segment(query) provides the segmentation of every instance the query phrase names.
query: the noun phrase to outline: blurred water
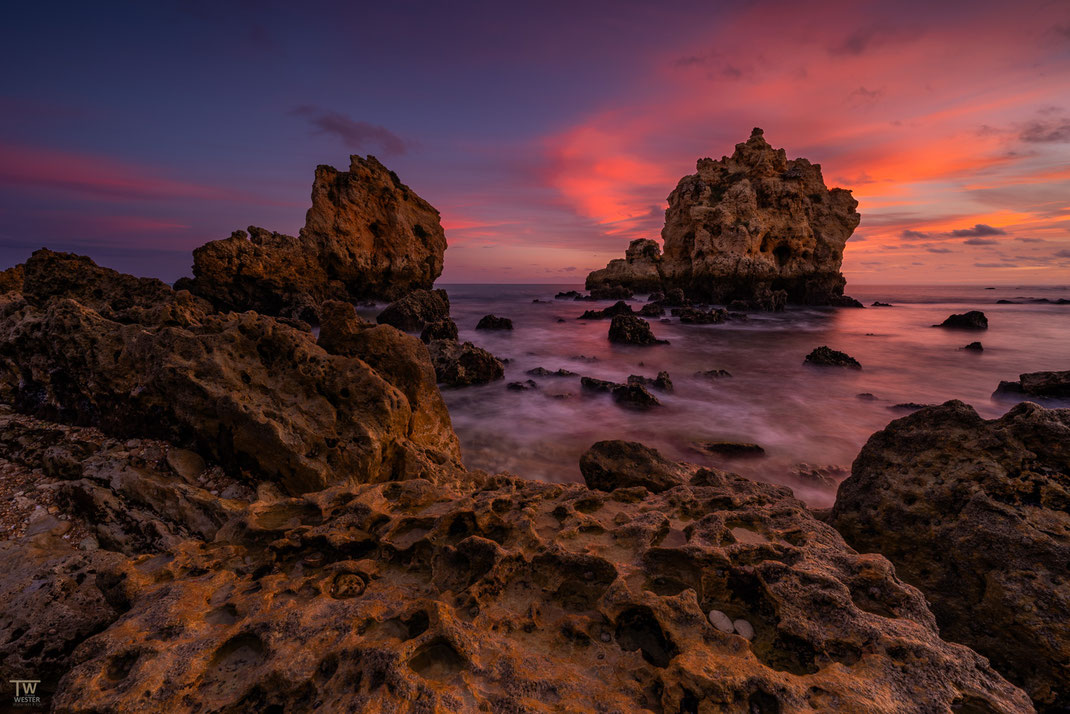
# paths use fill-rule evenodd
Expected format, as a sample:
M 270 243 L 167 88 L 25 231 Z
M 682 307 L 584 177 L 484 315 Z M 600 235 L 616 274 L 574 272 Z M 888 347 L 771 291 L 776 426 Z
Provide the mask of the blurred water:
M 671 344 L 651 347 L 612 346 L 607 339 L 609 321 L 578 321 L 580 313 L 612 303 L 553 300 L 556 291 L 582 288 L 574 285 L 451 285 L 447 288 L 461 336 L 509 360 L 504 382 L 443 392 L 468 466 L 556 482 L 579 481 L 578 457 L 595 441 L 614 438 L 642 441 L 672 458 L 721 467 L 753 478 L 789 485 L 799 497 L 816 506 L 831 504 L 835 488 L 792 477 L 793 468 L 800 463 L 848 467 L 870 435 L 905 413 L 888 408 L 902 402 L 936 403 L 955 398 L 971 404 L 987 419 L 1004 413 L 1011 404 L 990 398 L 999 381 L 1030 371 L 1070 369 L 1070 305 L 995 304 L 998 299 L 1070 298 L 1070 287 L 849 287 L 848 292 L 868 305 L 878 299 L 895 307 L 858 309 L 794 308 L 779 314 L 750 314 L 750 321 L 704 326 L 650 320 L 654 332 Z M 539 366 L 622 382 L 632 373 L 653 377 L 660 370 L 669 371 L 676 390 L 671 394 L 655 393 L 664 406 L 644 413 L 622 409 L 607 396 L 582 394 L 578 378 L 534 378 L 542 389 L 523 393 L 505 389 L 508 382 L 528 379 L 527 370 Z M 755 441 L 766 449 L 766 458 L 730 460 L 703 452 L 695 443 L 713 440 Z M 862 362 L 862 371 L 803 366 L 804 356 L 821 344 L 846 352 Z M 980 308 L 989 318 L 990 328 L 982 333 L 931 328 L 951 313 Z M 474 331 L 478 318 L 489 313 L 512 318 L 516 329 L 511 332 Z M 693 376 L 696 371 L 725 368 L 734 376 L 713 381 Z M 959 349 L 973 340 L 983 341 L 983 354 Z M 865 391 L 878 397 L 871 402 L 857 398 Z M 637 309 L 646 301 L 643 296 L 630 302 Z

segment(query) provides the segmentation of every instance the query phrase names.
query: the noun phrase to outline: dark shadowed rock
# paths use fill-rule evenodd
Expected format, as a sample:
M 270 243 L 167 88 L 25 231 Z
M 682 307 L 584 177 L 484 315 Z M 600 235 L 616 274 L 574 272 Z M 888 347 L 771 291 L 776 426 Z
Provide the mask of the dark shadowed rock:
M 534 380 L 528 379 L 529 380 L 512 382 L 507 384 L 507 389 L 513 391 L 529 391 L 539 389 L 538 385 Z
M 624 300 L 629 299 L 633 296 L 633 292 L 630 288 L 619 285 L 612 285 L 610 286 L 597 287 L 589 291 L 589 299 L 596 300 Z
M 988 322 L 987 318 L 983 312 L 974 310 L 961 314 L 953 314 L 946 318 L 944 322 L 933 326 L 949 328 L 977 330 L 984 330 L 988 328 Z
M 648 303 L 642 306 L 638 313 L 639 316 L 644 317 L 662 317 L 665 313 L 665 309 L 663 305 L 654 301 L 653 303 Z
M 458 328 L 455 322 L 451 318 L 447 318 L 426 325 L 421 332 L 420 338 L 423 342 L 428 343 L 435 340 L 439 340 L 443 339 L 456 341 L 458 338 Z
M 612 320 L 609 330 L 609 341 L 620 344 L 643 345 L 668 344 L 668 340 L 660 340 L 656 338 L 650 328 L 649 323 L 642 319 L 632 315 L 615 315 Z
M 858 361 L 841 351 L 833 350 L 826 346 L 822 346 L 815 349 L 805 358 L 804 362 L 807 364 L 826 367 L 843 367 L 857 369 L 861 369 L 861 365 Z
M 24 264 L 20 264 L 10 268 L 0 271 L 0 294 L 7 292 L 22 292 L 24 280 Z
M 989 658 L 996 669 L 1031 694 L 1040 712 L 1061 712 L 1070 697 L 1070 594 L 1066 579 L 1070 569 L 1070 410 L 1049 410 L 1030 403 L 1019 404 L 1000 419 L 985 421 L 967 404 L 955 400 L 896 420 L 871 437 L 853 464 L 852 475 L 840 486 L 831 521 L 853 547 L 864 552 L 878 552 L 892 560 L 899 575 L 924 591 L 946 639 L 967 644 Z
M 889 303 L 882 302 L 878 301 L 876 301 L 872 303 L 872 307 L 890 307 L 894 306 Z
M 435 290 L 418 289 L 391 303 L 377 316 L 376 321 L 380 324 L 390 325 L 406 332 L 420 332 L 428 325 L 450 319 L 450 304 L 447 292 L 441 289 Z
M 708 452 L 730 457 L 759 457 L 765 455 L 765 450 L 759 444 L 745 442 L 717 441 L 701 442 L 701 447 Z
M 961 349 L 970 351 L 981 352 L 984 350 L 982 343 L 978 341 L 976 341 L 968 344 Z
M 581 386 L 584 391 L 595 393 L 608 393 L 619 387 L 624 386 L 611 381 L 588 377 L 581 377 Z
M 1042 399 L 1070 399 L 1070 371 L 1047 371 L 1021 374 L 1018 381 L 1001 381 L 994 395 L 998 397 L 1020 398 L 1024 395 Z
M 612 397 L 615 403 L 626 408 L 638 410 L 644 410 L 660 406 L 660 401 L 641 384 L 630 382 L 628 384 L 616 386 L 612 391 Z
M 713 379 L 728 378 L 732 377 L 731 373 L 722 369 L 710 369 L 712 370 L 707 370 L 696 372 L 694 376 L 706 379 Z
M 555 294 L 555 299 L 562 300 L 577 300 L 584 296 L 579 291 L 573 290 L 565 291 L 559 292 Z
M 434 340 L 427 345 L 438 381 L 452 387 L 458 387 L 489 383 L 504 377 L 504 365 L 499 359 L 486 350 L 475 346 L 470 342 L 459 343 L 455 340 Z
M 655 494 L 685 484 L 689 473 L 682 465 L 664 458 L 658 451 L 640 443 L 617 440 L 595 442 L 581 457 L 580 468 L 584 481 L 589 488 L 602 491 L 613 491 L 619 488 L 643 487 Z
M 619 314 L 633 314 L 633 308 L 623 301 L 618 301 L 611 306 L 601 310 L 587 310 L 577 319 L 586 320 L 592 320 L 607 319 Z
M 691 307 L 685 307 L 683 308 L 673 308 L 672 314 L 678 317 L 681 323 L 686 324 L 720 324 L 725 322 L 729 316 L 727 310 L 722 309 L 704 310 Z
M 552 371 L 542 367 L 537 367 L 526 371 L 528 375 L 544 377 L 570 377 L 577 376 L 577 373 L 564 369 L 560 369 Z
M 642 386 L 649 386 L 664 392 L 673 392 L 673 385 L 668 371 L 660 371 L 655 378 L 650 378 L 639 375 L 629 375 L 627 382 L 629 384 L 636 384 Z
M 492 331 L 503 330 L 513 330 L 514 328 L 511 319 L 492 315 L 484 315 L 477 324 L 475 329 L 480 330 L 488 330 Z

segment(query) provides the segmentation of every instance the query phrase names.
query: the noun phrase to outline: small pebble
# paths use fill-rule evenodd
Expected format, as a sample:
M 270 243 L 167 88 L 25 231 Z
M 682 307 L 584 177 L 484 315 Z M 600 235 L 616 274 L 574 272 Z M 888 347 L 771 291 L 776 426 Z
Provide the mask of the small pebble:
M 741 619 L 737 619 L 732 624 L 737 634 L 750 641 L 754 636 L 754 629 L 748 621 Z
M 607 632 L 602 632 L 600 636 L 600 640 L 605 643 L 607 643 L 611 641 L 611 635 Z
M 717 610 L 711 610 L 709 614 L 709 621 L 719 630 L 726 633 L 732 633 L 734 630 L 733 622 L 724 612 Z M 741 619 L 739 622 L 744 622 Z

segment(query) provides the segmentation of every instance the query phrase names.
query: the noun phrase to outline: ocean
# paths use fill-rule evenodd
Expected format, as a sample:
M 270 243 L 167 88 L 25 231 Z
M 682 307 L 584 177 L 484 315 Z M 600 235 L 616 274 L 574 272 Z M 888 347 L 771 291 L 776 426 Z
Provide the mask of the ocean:
M 605 439 L 635 440 L 656 448 L 669 458 L 721 468 L 758 480 L 786 485 L 815 508 L 832 505 L 836 486 L 869 436 L 908 411 L 894 408 L 898 404 L 963 400 L 988 419 L 999 416 L 1014 404 L 991 396 L 999 382 L 1026 372 L 1070 369 L 1070 304 L 997 304 L 997 300 L 1070 299 L 1070 286 L 1026 287 L 944 286 L 848 286 L 847 293 L 868 305 L 877 300 L 894 306 L 860 309 L 792 307 L 782 313 L 750 313 L 748 321 L 711 325 L 692 325 L 648 319 L 656 335 L 671 344 L 647 347 L 613 345 L 606 339 L 610 321 L 576 320 L 585 310 L 605 308 L 614 301 L 554 300 L 555 292 L 583 288 L 576 285 L 446 285 L 460 336 L 508 360 L 505 380 L 486 385 L 443 390 L 467 467 L 555 482 L 582 482 L 578 461 L 592 443 Z M 660 370 L 669 372 L 675 390 L 668 394 L 652 390 L 663 406 L 644 412 L 618 407 L 608 394 L 591 395 L 581 391 L 579 377 L 532 377 L 525 373 L 536 366 L 625 383 L 632 373 L 653 378 Z M 804 366 L 805 355 L 822 344 L 847 353 L 863 364 L 861 370 Z M 982 309 L 989 318 L 989 330 L 976 332 L 932 327 L 950 314 Z M 765 449 L 765 457 L 726 457 L 706 452 L 700 444 L 711 441 L 753 442 Z M 478 318 L 490 313 L 513 319 L 512 332 L 475 331 Z M 539 383 L 536 391 L 509 391 L 507 383 L 531 379 Z M 696 376 L 697 371 L 727 369 L 731 378 L 710 379 Z M 978 339 L 985 349 L 979 353 L 960 349 Z M 627 301 L 638 310 L 646 295 Z

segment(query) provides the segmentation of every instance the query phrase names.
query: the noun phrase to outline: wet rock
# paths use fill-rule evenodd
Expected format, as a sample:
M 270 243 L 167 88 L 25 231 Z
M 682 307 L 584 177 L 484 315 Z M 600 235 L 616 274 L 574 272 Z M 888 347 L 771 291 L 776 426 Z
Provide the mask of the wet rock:
M 993 396 L 1000 397 L 1020 398 L 1026 396 L 1042 399 L 1070 399 L 1070 371 L 1048 371 L 1021 374 L 1018 381 L 1001 381 L 998 386 Z
M 555 294 L 555 299 L 562 300 L 560 299 L 571 300 L 577 300 L 583 297 L 581 293 L 575 290 L 565 291 L 559 292 Z
M 915 411 L 929 407 L 936 406 L 932 404 L 929 404 L 910 402 L 900 403 L 888 407 L 888 409 L 900 411 Z
M 983 312 L 975 310 L 960 314 L 952 314 L 936 327 L 942 327 L 958 329 L 983 330 L 988 329 L 988 322 L 987 318 Z
M 633 291 L 627 287 L 619 285 L 612 285 L 599 287 L 589 290 L 589 299 L 596 300 L 625 300 L 630 299 L 633 295 Z
M 649 323 L 642 319 L 631 315 L 618 315 L 613 317 L 609 330 L 609 341 L 618 344 L 643 345 L 668 344 L 668 340 L 660 340 L 656 338 L 650 328 Z
M 709 441 L 701 443 L 701 447 L 708 452 L 730 457 L 757 457 L 764 456 L 766 452 L 760 445 L 754 443 L 725 441 Z
M 526 391 L 537 390 L 539 387 L 535 380 L 530 380 L 511 382 L 507 385 L 507 389 L 513 391 Z
M 450 319 L 450 304 L 447 292 L 441 289 L 435 290 L 418 289 L 391 303 L 376 318 L 377 323 L 389 325 L 406 332 L 419 332 L 429 325 Z
M 874 401 L 878 398 L 874 394 L 866 392 L 867 393 L 862 393 L 856 394 L 856 398 L 860 399 L 864 401 Z
M 899 575 L 921 589 L 930 603 L 945 638 L 971 646 L 990 659 L 993 667 L 1031 694 L 1039 712 L 1062 711 L 1070 693 L 1070 594 L 1065 583 L 1070 567 L 1070 410 L 1049 410 L 1032 403 L 1020 403 L 1000 419 L 985 421 L 968 405 L 953 400 L 894 421 L 871 437 L 853 464 L 851 477 L 841 484 L 830 521 L 855 549 L 881 553 L 893 562 Z
M 504 366 L 502 361 L 486 350 L 475 346 L 470 342 L 459 343 L 455 340 L 434 340 L 428 344 L 428 349 L 438 382 L 453 387 L 458 387 L 489 383 L 504 378 Z
M 668 371 L 660 371 L 655 378 L 650 378 L 639 375 L 630 375 L 626 383 L 644 386 L 649 386 L 664 392 L 673 392 L 673 385 Z
M 859 362 L 845 353 L 831 349 L 826 346 L 822 346 L 815 349 L 805 358 L 804 362 L 811 365 L 833 367 L 841 367 L 857 369 L 862 369 Z
M 610 393 L 615 389 L 624 385 L 607 380 L 598 379 L 589 377 L 581 377 L 581 386 L 584 391 L 595 393 Z
M 673 308 L 672 314 L 678 317 L 681 323 L 688 324 L 720 324 L 726 321 L 728 314 L 727 310 L 720 309 L 708 310 L 703 310 L 689 307 L 687 308 Z
M 577 376 L 577 373 L 562 368 L 557 370 L 552 371 L 542 367 L 537 367 L 526 371 L 526 374 L 534 376 L 547 377 L 570 377 Z
M 714 379 L 729 378 L 733 376 L 725 369 L 712 369 L 710 370 L 699 371 L 694 374 L 695 377 L 706 379 Z
M 890 307 L 894 306 L 889 303 L 882 302 L 878 301 L 876 301 L 872 303 L 872 307 Z
M 633 314 L 633 308 L 623 301 L 618 301 L 613 305 L 601 310 L 587 310 L 577 319 L 584 320 L 593 320 L 608 319 L 618 315 L 628 315 Z
M 612 391 L 612 397 L 615 403 L 627 408 L 639 410 L 646 410 L 660 405 L 659 400 L 642 385 L 629 382 L 628 384 L 616 386 Z
M 965 350 L 978 352 L 982 352 L 984 348 L 981 342 L 976 341 L 968 344 L 961 349 Z
M 640 443 L 617 440 L 595 442 L 581 457 L 580 468 L 584 481 L 589 488 L 602 491 L 613 491 L 619 488 L 643 487 L 655 494 L 685 484 L 688 471 L 683 465 L 664 458 L 658 451 Z
M 446 318 L 426 325 L 421 332 L 420 338 L 425 344 L 435 340 L 450 340 L 457 341 L 459 332 L 456 324 L 452 319 Z
M 514 328 L 511 319 L 490 314 L 482 317 L 476 325 L 476 330 L 488 330 L 492 331 L 507 330 L 513 330 Z
M 638 315 L 642 317 L 662 317 L 665 313 L 665 308 L 659 303 L 648 303 L 642 306 L 642 308 L 638 311 Z

